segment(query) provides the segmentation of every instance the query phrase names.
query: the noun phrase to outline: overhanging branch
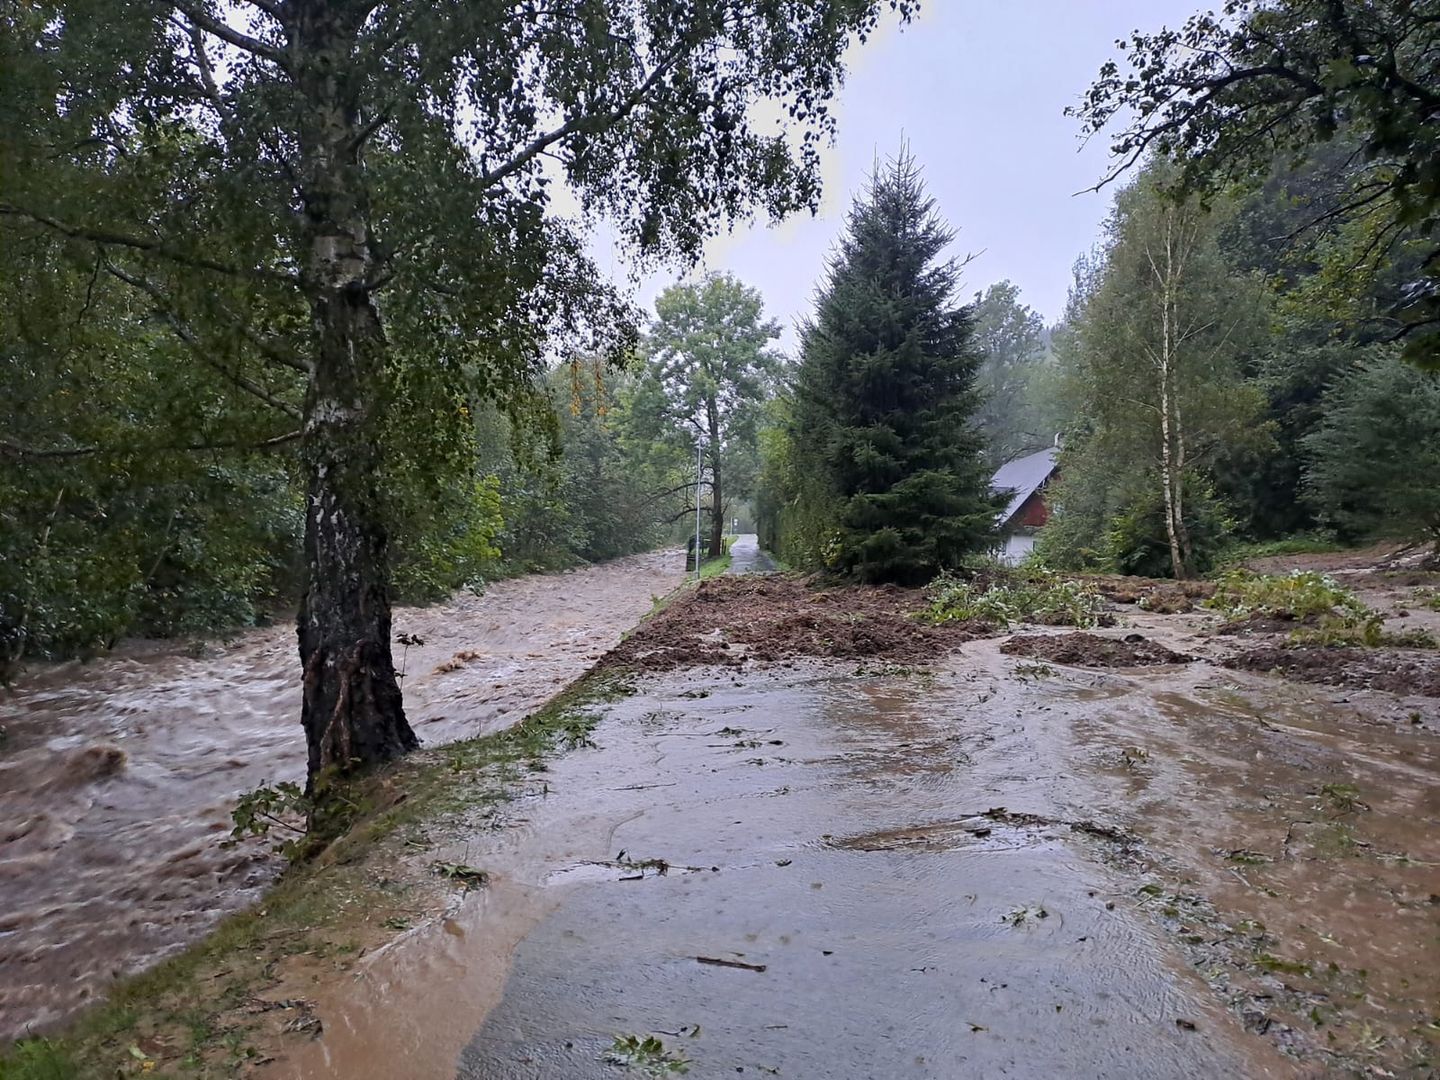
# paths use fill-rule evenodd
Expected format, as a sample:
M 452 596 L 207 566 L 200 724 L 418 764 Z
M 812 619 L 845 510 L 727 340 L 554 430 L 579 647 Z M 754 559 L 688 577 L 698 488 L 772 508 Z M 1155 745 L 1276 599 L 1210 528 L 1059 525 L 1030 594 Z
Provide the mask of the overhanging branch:
M 103 246 L 115 246 L 149 253 L 184 266 L 207 270 L 231 276 L 278 282 L 293 286 L 299 284 L 299 279 L 294 275 L 268 269 L 238 267 L 179 250 L 159 240 L 128 235 L 106 229 L 98 229 L 64 222 L 45 214 L 9 203 L 0 203 L 0 214 L 24 218 L 68 237 L 87 241 Z
M 256 442 L 234 440 L 215 442 L 197 442 L 164 444 L 131 448 L 144 452 L 194 452 L 214 450 L 233 450 L 264 451 L 298 441 L 304 436 L 302 431 L 294 430 Z M 0 456 L 33 459 L 64 459 L 124 452 L 114 447 L 91 446 L 60 448 L 38 448 L 26 446 L 7 439 L 0 439 Z
M 279 49 L 237 30 L 205 13 L 199 5 L 188 0 L 169 0 L 171 6 L 199 29 L 241 50 L 274 63 L 284 70 L 288 70 L 284 53 Z

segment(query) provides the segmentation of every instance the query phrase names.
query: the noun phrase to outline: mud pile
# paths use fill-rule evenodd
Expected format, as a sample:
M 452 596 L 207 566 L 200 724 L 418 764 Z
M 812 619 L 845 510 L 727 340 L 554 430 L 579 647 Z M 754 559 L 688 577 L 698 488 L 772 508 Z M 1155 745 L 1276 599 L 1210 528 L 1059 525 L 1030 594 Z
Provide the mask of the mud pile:
M 872 659 L 899 662 L 932 661 L 986 631 L 966 624 L 928 625 L 913 617 L 925 602 L 922 592 L 888 587 L 844 587 L 821 589 L 795 578 L 771 577 L 723 577 L 710 580 L 653 617 L 602 659 L 599 666 L 651 672 L 706 665 L 739 666 L 750 660 L 773 661 L 802 658 Z
M 1107 575 L 1087 576 L 1080 579 L 1093 585 L 1102 596 L 1116 604 L 1134 604 L 1145 610 L 1161 614 L 1176 614 L 1192 611 L 1215 593 L 1215 583 L 1206 581 L 1178 581 L 1163 579 Z
M 1195 658 L 1172 651 L 1137 634 L 1129 634 L 1122 638 L 1106 637 L 1088 633 L 1078 632 L 1058 635 L 1028 635 L 1015 637 L 1003 644 L 1000 651 L 1008 655 L 1031 658 L 1075 666 L 1106 668 L 1188 663 Z
M 1223 661 L 1224 666 L 1235 669 L 1268 673 L 1308 682 L 1352 689 L 1374 689 L 1400 694 L 1440 697 L 1440 651 L 1412 649 L 1347 647 L 1292 647 L 1269 645 L 1247 650 Z

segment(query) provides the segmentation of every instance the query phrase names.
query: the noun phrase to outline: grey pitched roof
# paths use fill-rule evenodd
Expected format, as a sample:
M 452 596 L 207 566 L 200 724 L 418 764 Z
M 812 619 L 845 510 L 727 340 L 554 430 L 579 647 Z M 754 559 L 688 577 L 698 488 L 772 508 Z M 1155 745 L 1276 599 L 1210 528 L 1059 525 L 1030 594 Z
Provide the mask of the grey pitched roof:
M 1006 463 L 997 470 L 992 479 L 991 488 L 997 492 L 1007 490 L 1013 492 L 1010 501 L 1000 517 L 1000 526 L 1006 525 L 1022 507 L 1026 501 L 1054 472 L 1059 449 L 1053 446 Z

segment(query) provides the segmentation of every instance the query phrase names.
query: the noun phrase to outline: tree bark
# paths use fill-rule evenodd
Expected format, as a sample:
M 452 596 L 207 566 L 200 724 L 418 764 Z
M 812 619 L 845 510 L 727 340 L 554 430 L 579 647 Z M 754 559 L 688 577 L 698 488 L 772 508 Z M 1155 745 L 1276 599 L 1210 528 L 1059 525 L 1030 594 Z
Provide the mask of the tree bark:
M 724 553 L 724 515 L 721 437 L 717 402 L 712 398 L 708 404 L 710 460 L 712 476 L 711 491 L 711 533 L 709 541 L 709 559 L 720 558 Z
M 376 272 L 359 146 L 359 115 L 344 78 L 358 25 L 349 5 L 314 0 L 297 6 L 290 47 L 298 94 L 305 116 L 300 143 L 302 219 L 307 263 L 303 274 L 313 322 L 312 376 L 305 404 L 302 451 L 309 473 L 305 536 L 306 586 L 298 618 L 299 650 L 304 672 L 302 718 L 308 746 L 308 788 L 313 795 L 326 779 L 389 760 L 419 745 L 406 719 L 391 651 L 390 579 L 386 532 L 378 495 L 380 405 L 387 343 L 369 286 Z
M 1163 236 L 1163 267 L 1157 265 L 1153 254 L 1147 252 L 1160 291 L 1161 339 L 1158 354 L 1155 358 L 1159 376 L 1159 407 L 1161 426 L 1161 483 L 1167 536 L 1172 562 L 1172 574 L 1177 580 L 1189 577 L 1189 543 L 1183 520 L 1183 447 L 1178 424 L 1178 393 L 1174 383 L 1177 376 L 1179 316 L 1176 293 L 1183 257 L 1177 252 L 1173 209 L 1167 208 L 1164 215 Z

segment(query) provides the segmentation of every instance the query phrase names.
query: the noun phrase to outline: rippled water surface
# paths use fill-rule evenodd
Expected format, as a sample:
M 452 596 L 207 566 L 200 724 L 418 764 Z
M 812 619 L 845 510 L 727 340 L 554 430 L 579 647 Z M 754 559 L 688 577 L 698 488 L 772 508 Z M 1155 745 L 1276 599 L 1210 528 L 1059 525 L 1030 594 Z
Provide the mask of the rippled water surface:
M 254 900 L 278 870 L 275 858 L 257 844 L 221 849 L 235 797 L 264 782 L 303 777 L 304 745 L 298 722 L 300 698 L 293 629 L 283 626 L 247 634 L 195 657 L 173 644 L 133 643 L 98 661 L 41 666 L 0 697 L 0 720 L 9 734 L 0 751 L 0 1038 L 59 1020 L 85 1004 L 117 976 L 137 970 L 193 941 L 220 917 Z M 422 741 L 432 744 L 485 733 L 523 715 L 577 676 L 683 577 L 683 557 L 658 552 L 564 574 L 513 579 L 435 607 L 397 611 L 395 629 L 424 639 L 404 657 L 407 711 Z

